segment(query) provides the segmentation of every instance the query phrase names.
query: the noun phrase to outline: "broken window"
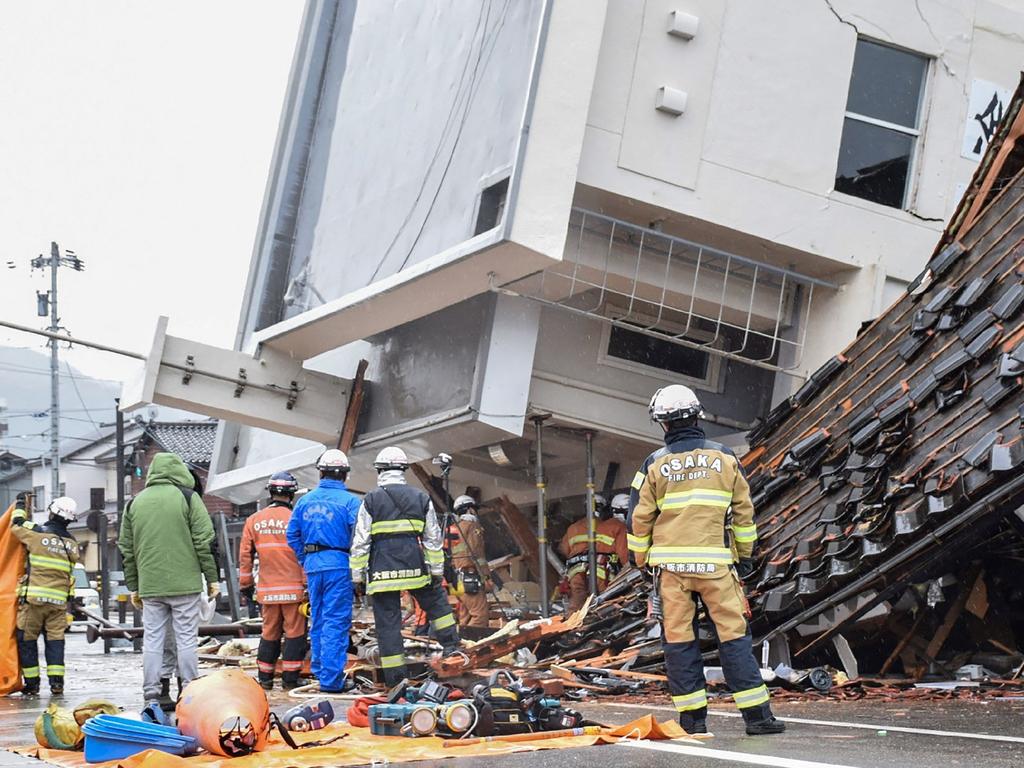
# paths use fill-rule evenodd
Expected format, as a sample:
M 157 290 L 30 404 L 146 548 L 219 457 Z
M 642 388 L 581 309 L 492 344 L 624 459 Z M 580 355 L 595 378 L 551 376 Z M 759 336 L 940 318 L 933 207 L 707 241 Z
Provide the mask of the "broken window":
M 834 190 L 892 207 L 901 208 L 906 206 L 908 185 L 919 135 L 922 96 L 928 64 L 927 57 L 861 38 L 857 43 L 849 90 Z

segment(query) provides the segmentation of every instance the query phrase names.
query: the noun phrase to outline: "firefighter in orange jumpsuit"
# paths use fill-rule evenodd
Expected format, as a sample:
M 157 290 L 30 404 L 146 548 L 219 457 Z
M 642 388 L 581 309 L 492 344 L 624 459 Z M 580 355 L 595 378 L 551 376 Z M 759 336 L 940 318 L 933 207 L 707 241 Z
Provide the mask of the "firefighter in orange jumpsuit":
M 272 690 L 278 657 L 282 660 L 282 687 L 288 689 L 298 687 L 301 668 L 306 652 L 306 621 L 299 608 L 305 600 L 305 574 L 285 537 L 292 512 L 292 504 L 299 484 L 288 472 L 277 472 L 267 483 L 271 504 L 247 519 L 242 536 L 239 555 L 241 592 L 249 601 L 255 599 L 260 603 L 263 625 L 257 656 L 257 668 L 260 685 L 267 690 Z M 259 580 L 255 581 L 254 558 L 259 560 Z
M 597 588 L 599 593 L 628 561 L 628 546 L 626 525 L 613 517 L 612 511 L 602 494 L 594 494 L 595 510 L 595 549 L 597 556 Z M 589 594 L 589 540 L 586 515 L 569 526 L 559 546 L 560 552 L 566 559 L 566 577 L 569 583 L 570 593 L 569 612 L 579 610 Z
M 458 600 L 457 620 L 461 628 L 487 629 L 489 625 L 489 608 L 486 583 L 490 576 L 485 552 L 483 528 L 477 516 L 477 503 L 471 496 L 463 495 L 454 500 L 454 510 L 457 520 L 450 525 L 447 536 L 451 554 L 451 565 L 454 572 L 453 582 L 450 586 Z

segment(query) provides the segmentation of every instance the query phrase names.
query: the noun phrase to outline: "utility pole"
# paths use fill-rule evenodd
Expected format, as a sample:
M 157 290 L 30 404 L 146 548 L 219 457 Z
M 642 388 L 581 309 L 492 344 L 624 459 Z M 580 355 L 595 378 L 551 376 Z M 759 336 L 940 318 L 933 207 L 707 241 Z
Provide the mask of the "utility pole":
M 62 258 L 57 242 L 51 242 L 50 257 L 46 258 L 41 254 L 30 262 L 32 269 L 50 269 L 50 290 L 46 293 L 37 291 L 37 313 L 42 317 L 49 315 L 50 321 L 49 332 L 56 334 L 61 330 L 58 309 L 58 282 L 57 271 L 59 267 L 66 266 L 80 272 L 84 270 L 84 263 L 71 251 L 66 251 Z M 51 474 L 51 500 L 59 495 L 60 431 L 59 374 L 59 354 L 58 341 L 52 337 L 49 342 L 51 353 L 50 451 Z

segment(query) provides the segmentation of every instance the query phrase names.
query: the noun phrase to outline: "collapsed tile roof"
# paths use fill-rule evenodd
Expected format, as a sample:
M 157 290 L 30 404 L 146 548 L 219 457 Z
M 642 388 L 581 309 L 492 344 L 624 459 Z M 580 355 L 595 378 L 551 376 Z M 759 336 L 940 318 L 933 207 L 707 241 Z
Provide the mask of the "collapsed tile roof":
M 1024 397 L 1024 189 L 1023 90 L 1018 88 L 999 130 L 928 265 L 903 296 L 843 351 L 820 368 L 796 394 L 776 407 L 747 437 L 752 450 L 742 459 L 750 476 L 760 538 L 759 570 L 750 583 L 755 632 L 763 636 L 787 631 L 850 598 L 866 594 L 876 596 L 863 609 L 895 594 L 907 582 L 929 578 L 977 545 L 1006 512 L 1024 502 Z

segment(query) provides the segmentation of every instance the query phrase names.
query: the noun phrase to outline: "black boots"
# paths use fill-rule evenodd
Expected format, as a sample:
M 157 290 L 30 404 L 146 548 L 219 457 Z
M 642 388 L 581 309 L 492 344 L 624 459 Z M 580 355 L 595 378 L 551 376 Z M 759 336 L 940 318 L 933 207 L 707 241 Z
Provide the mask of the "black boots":
M 159 701 L 159 706 L 162 711 L 167 712 L 173 712 L 176 708 L 176 700 L 171 697 L 170 690 L 171 682 L 170 678 L 161 678 L 161 691 Z M 179 697 L 180 695 L 180 682 L 179 684 Z
M 698 734 L 705 734 L 708 732 L 706 723 L 707 711 L 707 707 L 701 707 L 701 708 L 689 711 L 684 711 L 679 713 L 679 723 L 686 733 L 691 735 Z
M 60 696 L 64 693 L 64 676 L 49 676 L 48 681 L 51 695 Z
M 282 665 L 282 687 L 286 690 L 298 687 L 303 684 L 300 678 L 301 669 L 306 653 L 306 636 L 292 638 L 285 638 L 281 655 Z
M 747 735 L 770 735 L 783 733 L 786 728 L 785 723 L 775 718 L 768 704 L 741 710 L 745 722 Z
M 40 687 L 40 682 L 39 678 L 25 679 L 21 692 L 22 696 L 27 697 L 35 697 L 39 695 Z
M 281 649 L 281 642 L 260 639 L 257 651 L 257 668 L 259 684 L 266 690 L 272 690 L 277 662 Z

